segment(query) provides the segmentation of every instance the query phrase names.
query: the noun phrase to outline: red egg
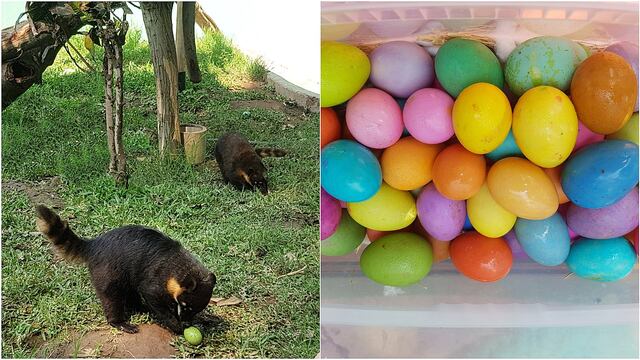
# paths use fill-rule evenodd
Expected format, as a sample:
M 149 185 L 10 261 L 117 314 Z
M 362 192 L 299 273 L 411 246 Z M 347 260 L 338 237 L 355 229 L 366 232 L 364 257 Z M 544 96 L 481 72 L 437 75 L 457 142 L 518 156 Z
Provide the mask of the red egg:
M 509 272 L 511 268 L 513 259 L 511 250 L 507 242 L 502 238 L 490 238 L 473 231 L 462 234 L 452 241 L 449 248 L 451 259 L 455 267 L 464 275 L 474 280 L 484 282 L 492 282 L 497 281 L 505 277 Z

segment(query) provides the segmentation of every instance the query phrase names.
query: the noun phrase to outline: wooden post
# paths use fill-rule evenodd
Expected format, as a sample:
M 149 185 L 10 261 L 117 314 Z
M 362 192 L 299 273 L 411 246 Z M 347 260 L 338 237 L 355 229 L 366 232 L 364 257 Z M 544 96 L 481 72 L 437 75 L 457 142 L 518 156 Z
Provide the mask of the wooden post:
M 140 2 L 146 31 L 151 49 L 154 72 L 156 79 L 157 114 L 159 149 L 161 155 L 168 153 L 175 153 L 181 143 L 180 138 L 180 126 L 178 102 L 177 96 L 178 86 L 177 63 L 176 49 L 173 34 L 171 16 L 172 2 Z
M 196 3 L 193 1 L 187 1 L 182 3 L 182 26 L 183 32 L 184 54 L 190 81 L 193 83 L 197 83 L 201 82 L 201 74 L 197 58 L 195 38 L 195 23 Z
M 185 77 L 186 73 L 185 48 L 184 40 L 183 17 L 183 1 L 177 2 L 176 21 L 176 51 L 177 55 L 178 77 L 178 91 L 183 91 L 186 86 L 186 81 Z

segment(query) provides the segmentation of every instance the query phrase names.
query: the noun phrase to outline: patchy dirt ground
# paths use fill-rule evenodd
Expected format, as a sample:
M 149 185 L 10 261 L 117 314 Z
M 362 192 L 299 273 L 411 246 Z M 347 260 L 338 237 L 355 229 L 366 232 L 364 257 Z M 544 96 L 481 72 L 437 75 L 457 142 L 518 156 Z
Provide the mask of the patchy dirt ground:
M 58 175 L 35 182 L 22 182 L 10 180 L 2 183 L 2 191 L 22 191 L 27 195 L 33 205 L 42 204 L 56 209 L 60 209 L 64 207 L 64 203 L 58 194 L 62 187 L 62 182 Z
M 135 334 L 129 334 L 121 332 L 115 332 L 112 328 L 107 328 L 89 332 L 81 336 L 77 336 L 70 342 L 48 351 L 42 351 L 41 356 L 53 358 L 70 358 L 83 357 L 94 358 L 98 357 L 105 358 L 168 358 L 176 356 L 176 349 L 170 345 L 173 336 L 171 332 L 155 324 L 141 324 L 139 328 L 139 332 Z

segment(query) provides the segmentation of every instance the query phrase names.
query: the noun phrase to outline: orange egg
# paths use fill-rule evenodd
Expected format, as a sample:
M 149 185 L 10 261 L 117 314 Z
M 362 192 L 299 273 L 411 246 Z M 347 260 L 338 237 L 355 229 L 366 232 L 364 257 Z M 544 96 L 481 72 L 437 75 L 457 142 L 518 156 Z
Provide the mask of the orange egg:
M 341 133 L 341 126 L 336 113 L 332 108 L 321 108 L 320 126 L 321 138 L 320 142 L 322 148 L 326 145 L 336 140 L 340 139 Z
M 579 119 L 585 126 L 595 133 L 607 135 L 615 132 L 621 129 L 631 117 L 637 100 L 638 88 L 637 78 L 631 65 L 622 57 L 616 54 L 604 51 L 593 54 L 581 63 L 574 73 L 571 84 L 571 99 L 574 105 Z
M 418 220 L 413 223 L 414 232 L 424 237 L 429 241 L 432 247 L 433 255 L 433 263 L 444 261 L 450 258 L 449 248 L 451 241 L 441 241 L 434 238 L 423 228 L 419 220 Z
M 367 237 L 371 243 L 382 237 L 389 234 L 393 233 L 393 231 L 380 231 L 371 229 L 367 229 L 366 231 Z
M 432 178 L 432 168 L 435 158 L 443 146 L 422 143 L 410 136 L 401 139 L 393 145 L 384 150 L 381 159 L 381 164 L 383 179 L 389 185 L 400 190 L 412 190 L 420 187 L 428 183 Z
M 452 241 L 449 247 L 451 259 L 456 269 L 466 276 L 474 280 L 485 282 L 491 282 L 499 280 L 505 277 L 509 272 L 511 268 L 513 259 L 511 250 L 506 241 L 502 238 L 490 238 L 482 235 L 474 231 L 463 233 Z
M 553 168 L 542 168 L 542 169 L 552 181 L 555 187 L 558 196 L 559 204 L 563 204 L 569 202 L 569 200 L 562 188 L 561 181 L 561 174 L 563 166 L 557 166 Z
M 485 159 L 483 155 L 475 154 L 467 150 L 460 144 L 454 144 L 447 147 L 439 153 L 434 162 L 432 171 L 434 183 L 437 189 L 443 196 L 452 200 L 465 200 L 473 196 L 481 187 L 485 179 L 486 165 Z

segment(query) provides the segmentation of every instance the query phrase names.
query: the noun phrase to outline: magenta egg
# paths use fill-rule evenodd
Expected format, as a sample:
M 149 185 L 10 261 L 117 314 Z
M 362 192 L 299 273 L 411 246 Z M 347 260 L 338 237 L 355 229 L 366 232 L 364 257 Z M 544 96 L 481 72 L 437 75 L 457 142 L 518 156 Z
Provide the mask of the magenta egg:
M 402 113 L 398 104 L 392 96 L 379 89 L 373 88 L 368 88 L 362 90 L 357 94 L 348 102 L 346 112 L 346 120 L 347 126 L 352 136 L 363 145 L 375 149 L 381 149 L 389 147 L 399 140 L 403 131 Z
M 603 208 L 595 209 L 581 208 L 571 203 L 567 211 L 567 224 L 579 235 L 587 238 L 598 239 L 605 239 L 623 236 L 630 232 L 638 226 L 638 188 L 634 187 L 630 192 L 625 195 L 622 199 L 611 205 Z
M 465 222 L 466 214 L 466 204 L 464 200 L 450 200 L 441 195 L 437 190 L 432 181 L 425 186 L 418 198 L 416 203 L 419 221 L 428 234 L 440 241 L 451 241 L 461 233 Z
M 332 235 L 336 231 L 341 219 L 342 209 L 340 202 L 329 194 L 323 189 L 321 187 L 321 206 L 320 210 L 321 240 L 324 240 Z
M 373 85 L 384 90 L 395 97 L 406 98 L 420 88 L 428 87 L 433 83 L 434 77 L 434 67 L 432 58 L 425 49 L 413 42 L 401 41 L 392 41 L 379 46 L 369 55 L 371 66 L 370 79 Z
M 438 144 L 446 141 L 453 136 L 454 132 L 451 115 L 454 100 L 444 91 L 433 88 L 424 88 L 413 93 L 407 100 L 404 106 L 403 113 L 403 118 L 404 124 L 410 134 L 416 139 L 421 142 L 429 144 Z
M 639 69 L 639 61 L 638 57 L 639 49 L 638 45 L 634 44 L 630 42 L 623 41 L 611 45 L 605 49 L 605 51 L 612 52 L 617 54 L 621 56 L 630 64 L 634 71 L 638 80 L 638 83 L 640 83 Z M 640 96 L 640 91 L 639 96 L 634 109 L 634 112 L 637 112 L 639 108 Z
M 576 143 L 573 148 L 572 152 L 575 152 L 587 145 L 597 142 L 603 141 L 605 136 L 605 135 L 595 133 L 588 129 L 582 122 L 578 121 L 578 133 Z

